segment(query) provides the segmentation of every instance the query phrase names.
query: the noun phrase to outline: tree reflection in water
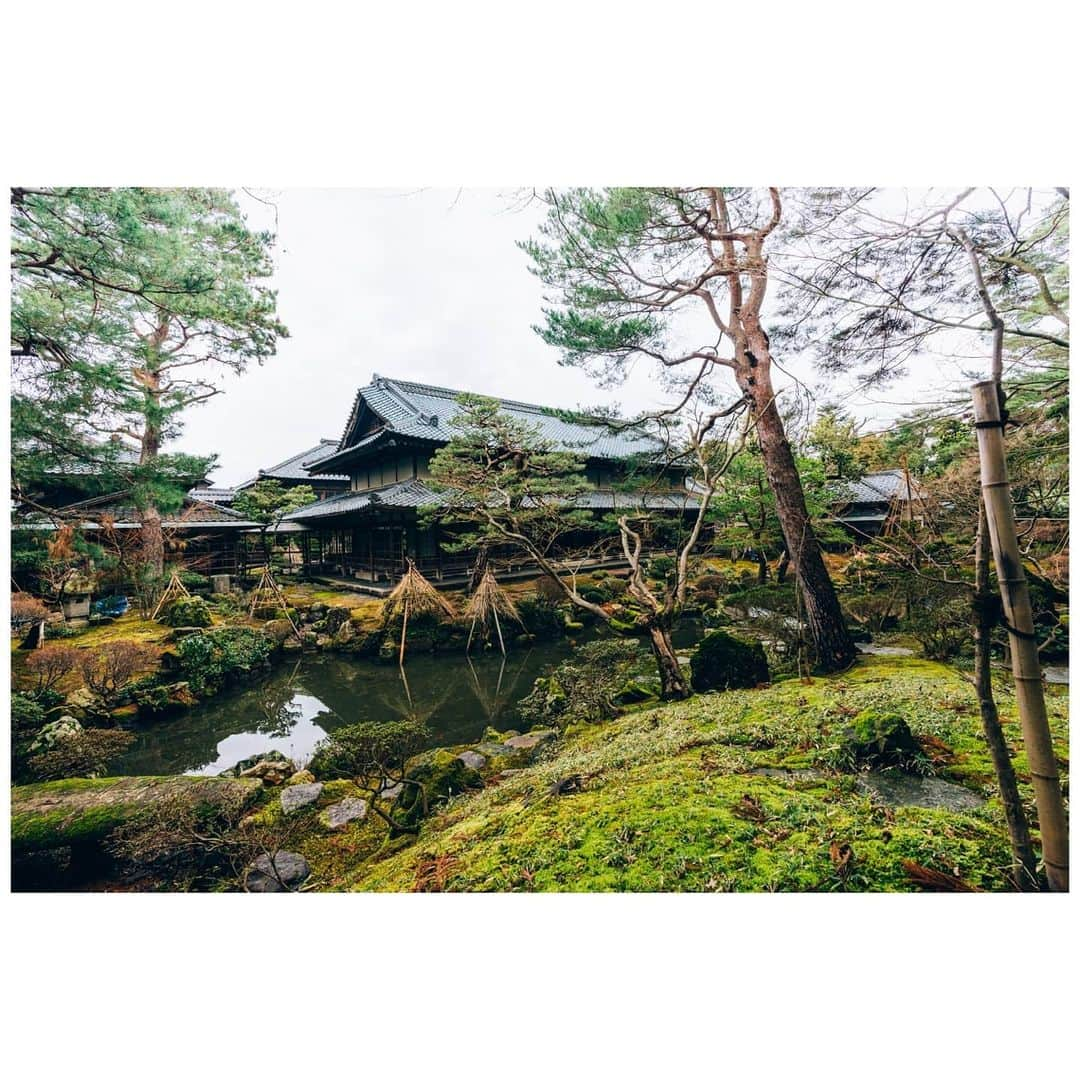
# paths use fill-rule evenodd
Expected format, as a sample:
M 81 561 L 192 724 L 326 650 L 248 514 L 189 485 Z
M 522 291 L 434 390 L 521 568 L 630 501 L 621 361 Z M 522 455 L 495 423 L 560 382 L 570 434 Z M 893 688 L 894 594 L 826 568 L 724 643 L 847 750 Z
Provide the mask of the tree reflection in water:
M 469 658 L 462 655 L 415 655 L 410 657 L 407 676 L 397 667 L 341 657 L 306 655 L 267 676 L 260 684 L 225 693 L 184 713 L 138 726 L 134 745 L 114 766 L 115 774 L 162 775 L 180 772 L 216 774 L 253 755 L 276 749 L 301 765 L 307 762 L 317 742 L 341 725 L 403 717 L 421 721 L 430 729 L 430 746 L 449 746 L 481 740 L 486 727 L 513 728 L 516 704 L 546 667 L 562 660 L 572 649 L 564 642 L 541 644 L 526 652 L 512 652 L 505 658 L 488 653 Z

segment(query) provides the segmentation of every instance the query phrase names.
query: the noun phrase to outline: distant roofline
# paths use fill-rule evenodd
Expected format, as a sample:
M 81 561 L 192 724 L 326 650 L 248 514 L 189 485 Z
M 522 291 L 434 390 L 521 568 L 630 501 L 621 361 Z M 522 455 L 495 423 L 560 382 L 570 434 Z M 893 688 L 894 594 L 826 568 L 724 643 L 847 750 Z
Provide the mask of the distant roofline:
M 385 386 L 402 387 L 420 392 L 441 395 L 454 399 L 463 395 L 468 395 L 495 401 L 502 405 L 543 415 L 564 413 L 576 417 L 575 422 L 591 423 L 604 426 L 603 421 L 578 410 L 565 409 L 501 397 L 489 393 L 446 387 L 383 376 L 373 373 L 371 382 L 360 390 L 375 386 Z M 419 412 L 411 402 L 405 403 L 415 412 Z

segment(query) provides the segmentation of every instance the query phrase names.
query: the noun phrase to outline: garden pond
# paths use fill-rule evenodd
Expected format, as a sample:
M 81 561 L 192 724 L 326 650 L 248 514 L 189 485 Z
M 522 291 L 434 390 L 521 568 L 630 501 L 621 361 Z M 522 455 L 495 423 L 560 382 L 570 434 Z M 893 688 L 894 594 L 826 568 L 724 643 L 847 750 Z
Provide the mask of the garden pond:
M 277 750 L 302 767 L 309 760 L 317 744 L 333 729 L 363 721 L 410 717 L 422 719 L 431 731 L 430 746 L 450 746 L 480 740 L 487 725 L 501 730 L 515 727 L 515 705 L 532 690 L 535 679 L 574 651 L 574 643 L 561 639 L 501 655 L 489 651 L 467 657 L 459 653 L 409 655 L 403 672 L 395 665 L 325 654 L 306 654 L 275 666 L 273 672 L 253 686 L 226 692 L 180 715 L 138 725 L 134 744 L 109 769 L 115 775 L 217 774 L 256 754 Z M 700 623 L 685 622 L 674 637 L 677 647 L 685 648 L 700 637 Z

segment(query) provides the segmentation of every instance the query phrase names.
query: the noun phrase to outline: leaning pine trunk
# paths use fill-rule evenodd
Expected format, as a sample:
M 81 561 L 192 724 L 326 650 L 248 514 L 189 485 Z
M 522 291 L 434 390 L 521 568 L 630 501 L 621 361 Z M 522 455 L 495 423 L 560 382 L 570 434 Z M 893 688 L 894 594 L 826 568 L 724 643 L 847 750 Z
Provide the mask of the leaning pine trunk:
M 665 627 L 654 624 L 649 627 L 650 643 L 655 657 L 661 682 L 661 697 L 665 700 L 681 700 L 690 696 L 690 690 L 671 642 L 670 633 Z
M 752 402 L 766 473 L 775 499 L 786 546 L 804 602 L 806 618 L 816 649 L 819 669 L 828 672 L 843 670 L 854 661 L 856 651 L 847 629 L 837 596 L 812 527 L 795 461 L 775 400 L 768 363 L 758 363 L 746 370 L 740 369 L 738 375 L 740 383 Z M 767 350 L 768 342 L 763 331 L 758 331 L 757 349 Z
M 990 649 L 992 629 L 996 621 L 996 605 L 989 578 L 989 545 L 985 508 L 980 505 L 976 552 L 974 614 L 975 646 L 975 686 L 984 733 L 993 763 L 1004 807 L 1012 851 L 1014 883 L 1019 891 L 1038 890 L 1035 857 L 1013 766 L 994 699 L 991 677 Z

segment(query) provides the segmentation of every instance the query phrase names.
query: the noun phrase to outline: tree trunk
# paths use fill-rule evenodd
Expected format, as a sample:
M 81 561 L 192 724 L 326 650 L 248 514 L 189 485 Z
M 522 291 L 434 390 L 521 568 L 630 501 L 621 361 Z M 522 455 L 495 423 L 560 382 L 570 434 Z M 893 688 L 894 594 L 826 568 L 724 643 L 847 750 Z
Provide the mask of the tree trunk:
M 164 577 L 164 537 L 160 512 L 153 506 L 149 506 L 140 511 L 141 527 L 142 558 L 143 566 L 152 578 L 151 591 L 155 592 L 159 587 L 158 583 Z
M 764 548 L 758 540 L 755 539 L 757 564 L 758 569 L 757 574 L 758 585 L 765 585 L 769 577 L 769 566 Z
M 158 328 L 147 347 L 147 361 L 145 369 L 139 375 L 144 391 L 145 411 L 139 461 L 141 466 L 154 464 L 159 456 L 162 442 L 161 413 L 161 382 L 159 346 L 167 334 L 167 323 Z M 149 584 L 151 594 L 155 593 L 164 574 L 164 541 L 160 511 L 156 505 L 151 504 L 139 510 L 140 532 L 143 568 L 153 580 Z
M 781 585 L 785 583 L 790 564 L 790 557 L 786 547 L 781 555 L 776 568 L 776 582 Z
M 974 616 L 975 658 L 975 686 L 984 733 L 993 763 L 1004 807 L 1013 856 L 1013 880 L 1019 891 L 1033 891 L 1038 889 L 1035 857 L 1014 770 L 993 694 L 990 650 L 992 629 L 998 617 L 996 598 L 990 587 L 989 570 L 990 547 L 984 506 L 980 506 L 979 523 L 976 545 Z
M 670 632 L 667 628 L 653 623 L 649 628 L 650 642 L 657 665 L 661 683 L 661 697 L 665 700 L 681 700 L 689 697 L 691 692 L 676 655 L 671 641 Z
M 768 339 L 761 329 L 748 335 L 750 364 L 737 370 L 738 383 L 751 400 L 767 476 L 776 501 L 777 511 L 785 542 L 803 598 L 806 618 L 816 648 L 818 668 L 825 673 L 846 669 L 855 659 L 856 651 L 847 629 L 836 593 L 811 524 L 793 454 L 778 410 L 769 372 Z
M 979 382 L 973 387 L 974 415 L 979 448 L 982 494 L 1010 643 L 1014 684 L 1036 802 L 1043 858 L 1051 891 L 1068 891 L 1069 871 L 1068 826 L 1047 715 L 1028 586 L 1016 534 L 1015 520 L 1007 472 L 998 381 Z

